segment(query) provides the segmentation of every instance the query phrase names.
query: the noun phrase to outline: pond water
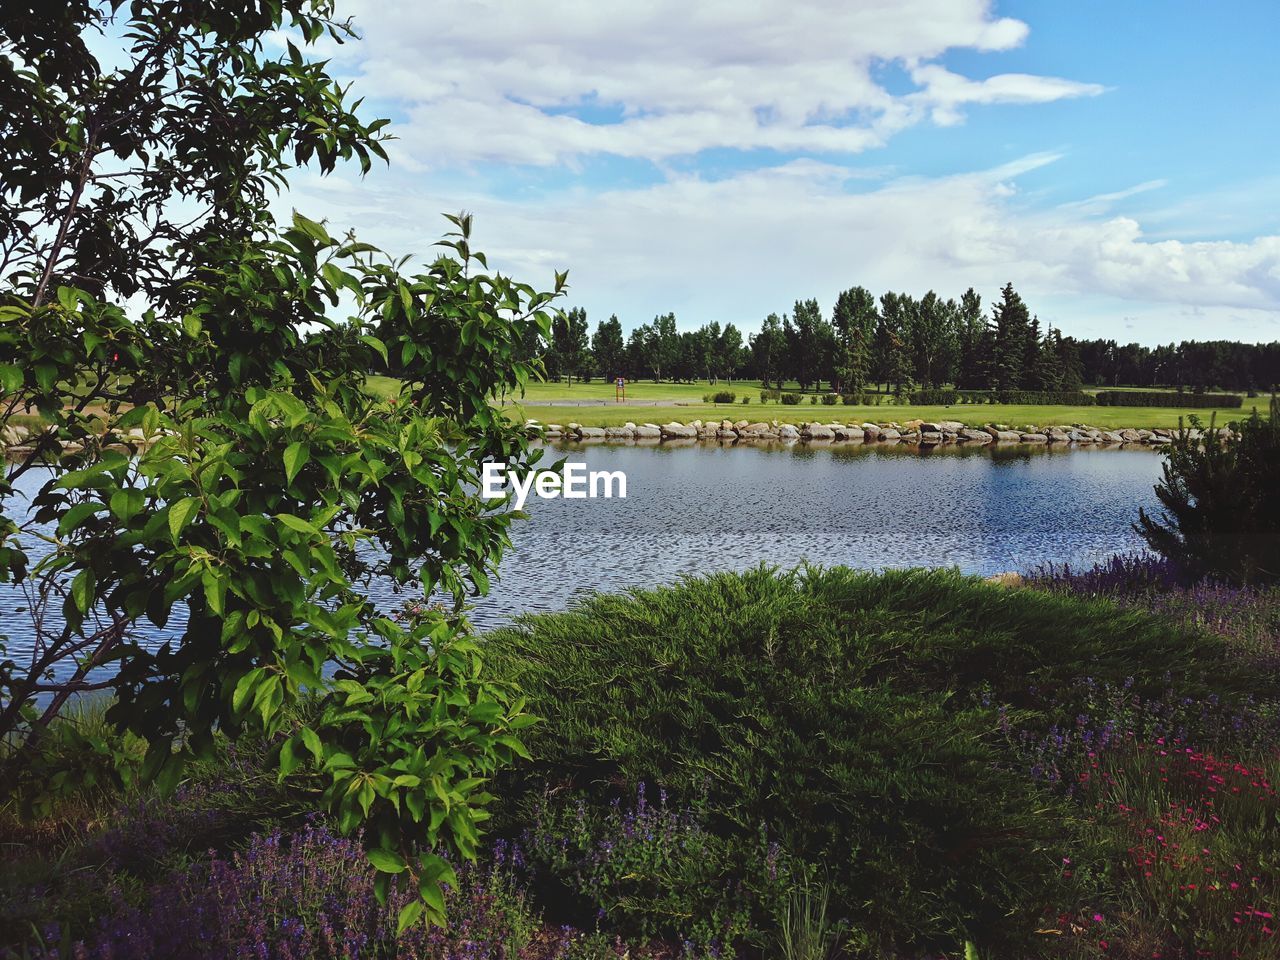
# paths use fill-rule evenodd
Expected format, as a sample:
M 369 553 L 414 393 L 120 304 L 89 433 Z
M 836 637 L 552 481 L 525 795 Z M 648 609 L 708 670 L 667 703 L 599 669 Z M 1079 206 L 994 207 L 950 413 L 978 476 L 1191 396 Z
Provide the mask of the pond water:
M 1027 570 L 1048 562 L 1086 564 L 1143 546 L 1131 527 L 1141 505 L 1151 510 L 1163 458 L 1149 450 L 1051 446 L 947 446 L 928 449 L 884 444 L 780 445 L 690 443 L 653 445 L 571 445 L 552 448 L 545 463 L 562 456 L 596 470 L 623 470 L 627 477 L 627 499 L 528 500 L 529 519 L 514 528 L 514 548 L 505 558 L 490 596 L 477 601 L 472 620 L 487 629 L 523 612 L 562 609 L 583 593 L 671 583 L 682 575 L 755 566 L 761 562 L 786 567 L 808 562 L 872 569 L 913 566 L 953 566 L 978 575 Z M 0 635 L 8 635 L 8 655 L 21 664 L 30 654 L 32 632 L 22 593 L 0 584 Z M 172 636 L 183 626 L 177 612 L 164 632 L 143 624 L 153 642 Z M 389 610 L 401 602 L 387 584 L 374 597 Z M 33 490 L 42 479 L 28 474 L 22 485 Z

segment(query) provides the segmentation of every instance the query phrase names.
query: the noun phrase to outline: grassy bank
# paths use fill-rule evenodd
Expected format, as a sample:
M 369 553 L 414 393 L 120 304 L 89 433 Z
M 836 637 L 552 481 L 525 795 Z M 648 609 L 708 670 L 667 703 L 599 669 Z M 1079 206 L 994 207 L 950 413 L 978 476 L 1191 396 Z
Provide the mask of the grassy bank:
M 276 783 L 267 742 L 222 743 L 217 760 L 194 769 L 175 794 L 163 797 L 141 782 L 114 783 L 107 767 L 137 759 L 136 744 L 115 744 L 94 710 L 63 720 L 49 746 L 49 763 L 75 772 L 71 786 L 54 805 L 33 810 L 17 795 L 0 808 L 0 954 L 33 958 L 226 957 L 590 960 L 610 958 L 792 960 L 935 960 L 939 958 L 1280 957 L 1274 930 L 1280 821 L 1276 661 L 1280 636 L 1280 593 L 1205 587 L 1184 591 L 1149 570 L 1118 566 L 1083 574 L 1053 570 L 1030 589 L 1006 589 L 942 570 L 867 574 L 844 569 L 721 574 L 658 590 L 594 598 L 570 612 L 531 617 L 486 639 L 490 674 L 522 685 L 543 722 L 528 732 L 534 759 L 492 783 L 500 802 L 478 864 L 462 868 L 447 897 L 448 927 L 395 933 L 395 911 L 410 893 L 397 886 L 381 904 L 359 845 L 308 816 L 306 777 Z
M 1224 410 L 1147 407 L 1117 407 L 1025 405 L 960 405 L 944 406 L 900 405 L 860 406 L 759 403 L 757 394 L 749 404 L 706 404 L 699 402 L 676 406 L 553 406 L 524 403 L 506 408 L 513 419 L 535 419 L 544 423 L 578 423 L 584 426 L 620 426 L 629 421 L 637 423 L 702 420 L 741 419 L 797 423 L 817 420 L 851 423 L 921 420 L 954 420 L 976 428 L 992 422 L 1014 427 L 1086 424 L 1102 429 L 1123 428 L 1173 428 L 1193 414 L 1206 423 L 1214 414 L 1219 425 L 1249 416 L 1251 408 Z M 1266 407 L 1262 404 L 1258 409 L 1265 415 Z

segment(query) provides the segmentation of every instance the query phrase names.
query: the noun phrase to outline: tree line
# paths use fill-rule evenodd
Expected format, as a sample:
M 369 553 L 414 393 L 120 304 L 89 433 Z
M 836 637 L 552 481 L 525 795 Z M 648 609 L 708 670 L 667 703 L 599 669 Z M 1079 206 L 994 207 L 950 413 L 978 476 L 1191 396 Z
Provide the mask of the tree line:
M 693 330 L 679 331 L 674 313 L 663 314 L 625 334 L 616 313 L 590 331 L 586 310 L 574 307 L 555 318 L 550 336 L 526 343 L 528 353 L 542 356 L 549 378 L 570 382 L 598 377 L 683 382 L 758 379 L 767 387 L 796 382 L 802 390 L 829 388 L 834 392 L 855 394 L 879 389 L 902 397 L 914 389 L 950 385 L 967 390 L 1069 392 L 1085 386 L 1169 386 L 1194 389 L 1271 390 L 1280 380 L 1280 342 L 1253 344 L 1224 341 L 1190 341 L 1154 347 L 1105 339 L 1079 340 L 1039 321 L 1010 283 L 987 310 L 973 287 L 956 300 L 930 291 L 921 297 L 889 291 L 876 298 L 866 287 L 854 286 L 839 294 L 828 316 L 815 299 L 797 300 L 789 313 L 766 315 L 757 333 L 745 336 L 735 324 L 712 322 Z

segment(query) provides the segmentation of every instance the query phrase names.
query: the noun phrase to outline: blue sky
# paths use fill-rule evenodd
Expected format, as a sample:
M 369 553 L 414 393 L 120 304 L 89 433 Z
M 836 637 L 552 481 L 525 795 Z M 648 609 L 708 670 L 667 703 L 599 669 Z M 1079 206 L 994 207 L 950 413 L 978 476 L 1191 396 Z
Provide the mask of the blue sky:
M 364 40 L 329 53 L 373 111 L 393 118 L 393 165 L 367 177 L 299 178 L 286 203 L 345 225 L 397 252 L 425 253 L 443 227 L 440 211 L 473 210 L 480 244 L 502 268 L 534 284 L 549 284 L 552 269 L 570 270 L 571 302 L 586 307 L 593 322 L 616 312 L 628 328 L 673 309 L 684 328 L 715 320 L 754 329 L 762 317 L 812 295 L 828 309 L 838 291 L 851 285 L 958 296 L 970 284 L 988 299 L 1011 280 L 1042 318 L 1073 334 L 1153 343 L 1186 338 L 1280 339 L 1280 129 L 1277 119 L 1279 17 L 1270 3 L 1045 3 L 962 0 L 683 2 L 656 0 L 642 5 L 552 0 L 523 4 L 468 0 L 430 9 L 409 0 L 348 3 Z

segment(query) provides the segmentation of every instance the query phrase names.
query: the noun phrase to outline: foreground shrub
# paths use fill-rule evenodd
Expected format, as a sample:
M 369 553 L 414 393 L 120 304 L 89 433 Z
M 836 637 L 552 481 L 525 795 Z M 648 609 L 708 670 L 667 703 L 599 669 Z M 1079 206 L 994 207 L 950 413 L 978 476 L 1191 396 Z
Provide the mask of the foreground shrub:
M 1270 419 L 1263 419 L 1256 412 L 1235 433 L 1219 442 L 1203 442 L 1182 430 L 1168 447 L 1161 481 L 1155 489 L 1164 514 L 1156 518 L 1140 509 L 1137 529 L 1152 548 L 1176 565 L 1192 582 L 1209 577 L 1236 583 L 1280 583 L 1280 442 L 1280 400 L 1272 398 Z
M 791 393 L 789 392 L 780 394 L 780 400 L 783 405 L 798 405 L 801 400 L 801 395 L 797 393 Z
M 733 404 L 736 400 L 736 394 L 732 391 L 723 390 L 709 393 L 703 395 L 703 401 L 708 403 L 721 404 Z
M 1051 799 L 1029 779 L 1000 772 L 1001 754 L 993 732 L 1021 711 L 1045 708 L 1035 689 L 1053 689 L 1086 672 L 1118 683 L 1135 672 L 1134 688 L 1154 695 L 1186 677 L 1213 671 L 1229 685 L 1246 679 L 1227 665 L 1221 642 L 1182 632 L 1141 613 L 1039 592 L 1005 590 L 948 572 L 893 572 L 877 576 L 839 568 L 778 575 L 766 569 L 691 580 L 669 589 L 593 598 L 571 612 L 532 617 L 490 636 L 486 651 L 497 674 L 520 683 L 536 710 L 549 720 L 530 737 L 539 777 L 522 777 L 525 788 L 547 781 L 598 799 L 609 781 L 662 782 L 683 798 L 705 793 L 710 818 L 725 835 L 751 838 L 764 825 L 788 855 L 831 871 L 833 904 L 870 937 L 908 942 L 1006 944 L 1019 934 L 1009 915 L 1032 918 L 1056 883 L 1069 816 L 1053 823 Z

